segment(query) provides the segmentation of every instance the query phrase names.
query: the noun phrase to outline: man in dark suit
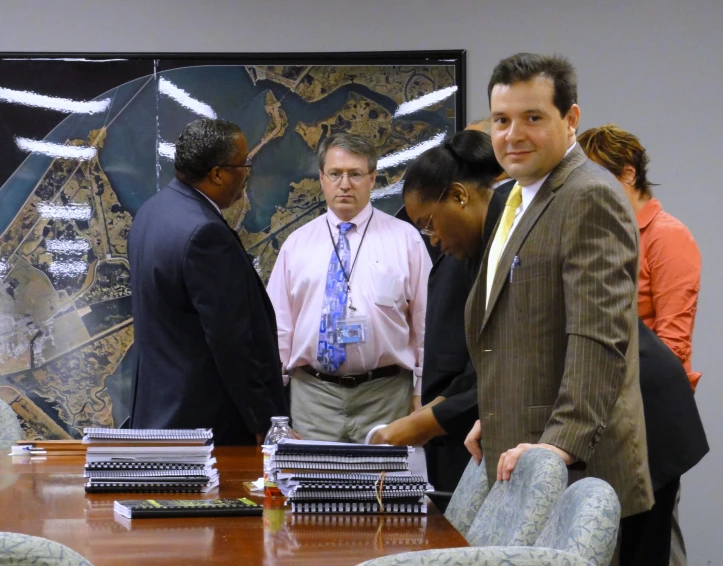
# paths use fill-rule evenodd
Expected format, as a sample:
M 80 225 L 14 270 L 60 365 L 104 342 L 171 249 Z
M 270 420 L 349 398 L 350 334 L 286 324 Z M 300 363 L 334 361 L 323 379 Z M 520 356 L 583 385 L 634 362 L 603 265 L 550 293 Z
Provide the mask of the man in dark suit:
M 468 301 L 465 316 L 468 346 L 478 377 L 480 417 L 465 443 L 479 461 L 481 436 L 489 483 L 509 479 L 521 453 L 537 445 L 557 453 L 571 469 L 571 481 L 586 475 L 600 478 L 611 484 L 620 499 L 623 518 L 649 510 L 653 504 L 638 368 L 637 295 L 638 235 L 631 207 L 616 180 L 606 171 L 589 161 L 577 144 L 575 134 L 580 118 L 574 67 L 564 58 L 521 53 L 499 62 L 488 85 L 492 123 L 492 142 L 497 159 L 511 178 L 516 180 Z
M 250 166 L 246 140 L 238 126 L 222 120 L 201 119 L 188 125 L 177 142 L 175 162 L 176 178 L 144 204 L 134 218 L 129 239 L 133 311 L 137 360 L 131 426 L 135 428 L 213 428 L 216 445 L 251 445 L 261 442 L 273 416 L 289 414 L 283 392 L 274 311 L 263 286 L 237 234 L 227 224 L 220 212 L 243 197 Z

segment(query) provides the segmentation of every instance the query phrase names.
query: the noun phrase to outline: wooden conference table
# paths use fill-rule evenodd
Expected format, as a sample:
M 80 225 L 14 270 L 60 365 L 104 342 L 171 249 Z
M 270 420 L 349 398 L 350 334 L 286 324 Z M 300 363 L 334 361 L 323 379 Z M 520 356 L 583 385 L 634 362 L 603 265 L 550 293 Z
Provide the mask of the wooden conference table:
M 468 546 L 466 541 L 432 504 L 426 516 L 398 515 L 377 516 L 361 515 L 294 515 L 281 508 L 265 508 L 263 517 L 188 518 L 127 520 L 113 514 L 113 501 L 119 499 L 142 499 L 144 494 L 85 494 L 83 486 L 83 457 L 54 457 L 38 461 L 8 456 L 10 446 L 5 443 L 0 456 L 0 531 L 9 531 L 44 537 L 64 544 L 83 555 L 95 565 L 163 565 L 204 564 L 253 566 L 323 564 L 330 566 L 354 564 L 379 556 L 414 550 Z M 219 490 L 205 495 L 182 494 L 184 498 L 206 499 L 248 497 L 260 503 L 264 501 L 263 495 L 250 494 L 242 483 L 260 478 L 263 458 L 256 447 L 219 447 L 214 450 L 221 481 Z M 172 494 L 152 496 L 157 499 L 174 499 Z

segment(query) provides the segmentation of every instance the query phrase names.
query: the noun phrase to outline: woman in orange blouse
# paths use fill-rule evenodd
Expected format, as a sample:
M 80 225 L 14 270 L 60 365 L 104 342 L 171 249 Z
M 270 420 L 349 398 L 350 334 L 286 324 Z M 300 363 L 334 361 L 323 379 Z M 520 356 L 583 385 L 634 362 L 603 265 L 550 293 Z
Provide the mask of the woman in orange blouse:
M 640 261 L 638 313 L 643 322 L 673 351 L 683 364 L 694 392 L 702 373 L 691 370 L 692 338 L 700 283 L 701 257 L 698 247 L 692 235 L 682 222 L 662 210 L 660 201 L 652 196 L 651 183 L 646 179 L 648 158 L 638 138 L 612 124 L 587 130 L 577 140 L 590 159 L 603 166 L 616 176 L 629 198 L 637 217 L 640 233 Z
M 609 170 L 622 185 L 636 214 L 640 232 L 640 262 L 638 308 L 639 317 L 672 351 L 682 363 L 694 392 L 702 374 L 691 370 L 692 337 L 700 284 L 701 256 L 697 245 L 692 235 L 682 222 L 662 210 L 660 201 L 653 197 L 647 175 L 648 156 L 638 138 L 612 124 L 588 129 L 577 140 L 589 158 Z M 659 536 L 654 527 L 671 529 L 671 551 L 668 559 L 671 566 L 684 566 L 687 562 L 684 542 L 677 515 L 680 493 L 679 488 L 673 503 L 671 489 L 663 488 L 656 492 L 656 503 L 648 518 L 650 526 L 640 532 L 640 536 Z M 672 514 L 668 511 L 674 502 Z

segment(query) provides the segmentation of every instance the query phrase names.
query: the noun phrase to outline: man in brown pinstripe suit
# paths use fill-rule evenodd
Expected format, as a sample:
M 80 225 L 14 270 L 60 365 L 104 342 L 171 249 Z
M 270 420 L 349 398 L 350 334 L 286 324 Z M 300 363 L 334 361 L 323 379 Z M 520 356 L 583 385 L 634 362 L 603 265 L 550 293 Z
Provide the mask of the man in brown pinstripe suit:
M 481 438 L 490 482 L 508 479 L 520 455 L 534 445 L 556 451 L 570 467 L 571 482 L 586 475 L 604 479 L 613 486 L 621 502 L 623 517 L 647 511 L 653 504 L 638 369 L 637 300 L 638 234 L 633 213 L 619 184 L 611 175 L 587 159 L 575 139 L 580 116 L 574 67 L 563 57 L 519 54 L 499 62 L 488 85 L 492 123 L 492 140 L 497 160 L 520 187 L 510 193 L 508 225 L 503 214 L 466 305 L 467 344 L 478 375 L 480 418 L 465 443 L 479 462 L 482 455 L 478 446 Z

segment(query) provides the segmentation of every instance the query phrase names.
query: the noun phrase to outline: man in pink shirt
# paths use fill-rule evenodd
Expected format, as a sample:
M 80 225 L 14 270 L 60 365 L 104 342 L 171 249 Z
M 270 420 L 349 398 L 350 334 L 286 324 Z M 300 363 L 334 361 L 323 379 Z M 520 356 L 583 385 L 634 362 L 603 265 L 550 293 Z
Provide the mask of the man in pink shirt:
M 281 362 L 285 372 L 291 377 L 291 413 L 295 430 L 305 439 L 363 442 L 369 430 L 377 424 L 386 424 L 404 416 L 421 405 L 420 400 L 427 284 L 431 261 L 419 232 L 410 225 L 370 206 L 370 194 L 375 181 L 377 157 L 375 148 L 363 138 L 349 134 L 333 134 L 321 143 L 318 152 L 321 185 L 329 211 L 291 234 L 281 248 L 267 287 L 277 318 Z

